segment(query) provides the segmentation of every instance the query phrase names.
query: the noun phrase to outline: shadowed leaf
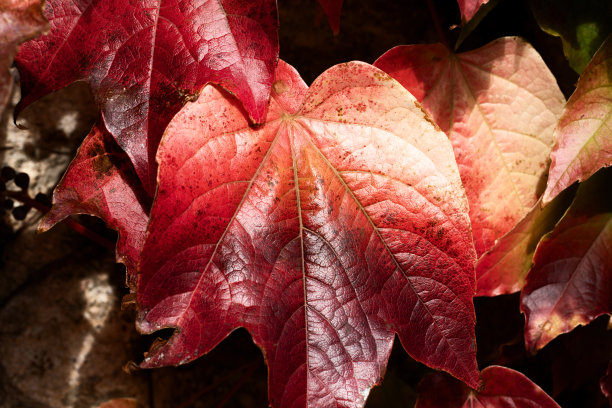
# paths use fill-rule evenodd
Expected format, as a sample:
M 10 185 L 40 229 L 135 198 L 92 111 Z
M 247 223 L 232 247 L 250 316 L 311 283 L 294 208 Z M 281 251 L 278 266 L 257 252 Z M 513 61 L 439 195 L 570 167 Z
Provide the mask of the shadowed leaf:
M 534 256 L 534 265 L 529 273 L 521 298 L 521 310 L 526 314 L 525 333 L 525 342 L 527 349 L 533 352 L 543 347 L 557 336 L 567 332 L 579 325 L 586 324 L 598 316 L 611 312 L 612 308 L 612 191 L 610 185 L 612 172 L 602 170 L 579 187 L 574 203 L 552 232 L 539 243 Z

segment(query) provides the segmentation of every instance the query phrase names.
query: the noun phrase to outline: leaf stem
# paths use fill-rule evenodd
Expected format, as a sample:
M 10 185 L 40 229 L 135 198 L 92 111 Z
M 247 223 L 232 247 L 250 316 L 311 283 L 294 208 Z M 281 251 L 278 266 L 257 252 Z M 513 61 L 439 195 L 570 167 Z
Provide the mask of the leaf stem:
M 440 22 L 439 16 L 436 9 L 434 3 L 433 5 L 433 0 L 427 0 L 427 4 L 437 33 L 440 40 L 446 47 L 450 49 L 449 43 L 445 33 Z

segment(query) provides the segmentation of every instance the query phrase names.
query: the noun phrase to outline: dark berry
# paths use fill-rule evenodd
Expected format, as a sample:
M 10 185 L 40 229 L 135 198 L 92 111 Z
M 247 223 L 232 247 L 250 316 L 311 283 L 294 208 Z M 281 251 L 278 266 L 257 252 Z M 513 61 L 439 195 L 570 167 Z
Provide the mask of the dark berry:
M 0 176 L 5 182 L 14 178 L 16 174 L 15 170 L 11 167 L 7 166 L 4 166 L 0 171 Z
M 7 210 L 11 210 L 14 206 L 14 202 L 12 199 L 6 198 L 5 198 L 2 203 L 2 208 L 3 208 Z
M 30 207 L 25 205 L 20 205 L 22 206 L 15 207 L 12 209 L 12 213 L 13 217 L 17 220 L 24 220 L 26 217 L 30 209 Z
M 46 194 L 42 193 L 37 193 L 34 199 L 38 202 L 46 206 L 50 207 L 52 204 L 50 199 Z
M 19 187 L 24 190 L 28 188 L 30 179 L 29 180 L 29 175 L 26 173 L 17 173 L 14 179 L 15 184 Z

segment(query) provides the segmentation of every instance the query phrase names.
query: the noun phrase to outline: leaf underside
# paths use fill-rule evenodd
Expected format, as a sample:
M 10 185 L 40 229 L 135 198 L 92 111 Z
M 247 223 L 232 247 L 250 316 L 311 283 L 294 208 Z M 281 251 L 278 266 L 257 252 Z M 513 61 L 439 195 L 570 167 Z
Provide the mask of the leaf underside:
M 475 255 L 471 240 L 467 204 L 450 145 L 445 135 L 430 124 L 415 99 L 386 74 L 366 64 L 354 62 L 333 67 L 320 76 L 309 89 L 291 66 L 279 62 L 267 119 L 263 127 L 250 128 L 242 110 L 227 95 L 213 87 L 205 88 L 197 102 L 188 105 L 171 121 L 159 148 L 159 187 L 141 260 L 138 288 L 139 330 L 148 333 L 170 326 L 177 329 L 168 342 L 149 351 L 141 367 L 185 363 L 207 352 L 237 327 L 245 327 L 263 351 L 269 368 L 269 391 L 271 406 L 363 406 L 371 387 L 381 380 L 396 332 L 409 354 L 430 366 L 446 370 L 476 388 L 479 382 L 474 353 L 473 266 Z

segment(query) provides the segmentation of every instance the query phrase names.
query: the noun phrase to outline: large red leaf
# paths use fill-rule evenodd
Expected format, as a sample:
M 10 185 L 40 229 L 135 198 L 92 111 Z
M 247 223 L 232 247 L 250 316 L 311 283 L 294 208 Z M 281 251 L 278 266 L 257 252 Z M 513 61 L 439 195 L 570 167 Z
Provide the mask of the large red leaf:
M 455 55 L 441 44 L 404 46 L 395 47 L 379 58 L 374 65 L 390 74 L 412 92 L 451 140 L 468 197 L 476 250 L 480 256 L 492 247 L 496 240 L 506 233 L 528 213 L 538 199 L 541 183 L 546 174 L 552 141 L 552 133 L 565 101 L 552 75 L 536 51 L 522 40 L 513 37 L 499 39 L 477 50 Z
M 545 203 L 550 201 L 563 190 L 575 182 L 585 180 L 601 168 L 612 165 L 612 74 L 612 36 L 610 36 L 597 52 L 580 77 L 575 91 L 568 101 L 555 131 L 555 145 L 551 154 L 552 159 L 547 187 L 543 197 Z
M 444 369 L 476 388 L 479 383 L 474 344 L 474 257 L 466 200 L 447 136 L 430 124 L 417 101 L 385 73 L 365 63 L 354 62 L 331 67 L 308 88 L 293 68 L 280 62 L 265 126 L 253 130 L 233 100 L 212 86 L 205 89 L 196 103 L 188 104 L 171 122 L 158 149 L 159 186 L 142 255 L 138 287 L 139 329 L 147 333 L 167 327 L 178 328 L 168 342 L 148 353 L 142 367 L 185 363 L 207 352 L 238 326 L 247 327 L 268 362 L 270 403 L 276 407 L 362 406 L 372 385 L 381 380 L 396 332 L 406 350 L 415 358 L 431 366 Z
M 44 32 L 48 27 L 47 21 L 44 19 L 42 11 L 43 5 L 43 0 L 0 0 L 0 115 L 3 113 L 12 89 L 13 79 L 9 69 L 13 62 L 14 57 L 20 44 Z
M 549 206 L 541 208 L 541 198 L 529 213 L 510 231 L 499 239 L 491 249 L 481 256 L 476 265 L 477 296 L 494 296 L 519 292 L 525 284 L 525 279 L 532 265 L 533 255 L 540 240 L 544 235 L 552 230 L 567 208 L 572 197 L 568 189 L 567 194 L 557 197 Z
M 41 96 L 80 79 L 88 82 L 102 108 L 105 125 L 129 156 L 147 191 L 153 193 L 156 173 L 154 157 L 159 140 L 167 123 L 183 104 L 207 82 L 217 83 L 238 97 L 256 122 L 261 122 L 265 115 L 278 52 L 276 2 L 272 0 L 247 1 L 229 0 L 212 1 L 208 0 L 48 0 L 45 14 L 51 24 L 51 33 L 23 46 L 16 59 L 22 78 L 22 97 L 18 111 Z
M 579 187 L 574 203 L 553 231 L 540 242 L 534 256 L 534 265 L 527 277 L 527 282 L 521 294 L 521 310 L 526 314 L 525 333 L 525 341 L 527 349 L 533 351 L 540 349 L 558 335 L 569 331 L 578 325 L 586 324 L 598 316 L 612 312 L 612 192 L 610 185 L 612 172 L 599 172 Z
M 481 390 L 477 391 L 471 390 L 450 376 L 440 373 L 431 374 L 419 383 L 419 396 L 417 401 L 416 408 L 545 408 L 559 408 L 559 405 L 538 386 L 520 372 L 501 366 L 489 366 L 482 371 L 482 379 L 484 384 Z
M 70 215 L 79 213 L 92 215 L 102 218 L 108 226 L 120 232 L 116 250 L 117 261 L 125 264 L 128 272 L 127 283 L 134 288 L 136 278 L 135 271 L 143 244 L 148 218 L 146 196 L 125 153 L 121 151 L 112 137 L 106 132 L 96 125 L 82 143 L 77 154 L 53 194 L 53 206 L 40 223 L 39 230 L 44 231 L 49 229 L 54 225 Z
M 457 0 L 460 10 L 463 23 L 472 19 L 480 7 L 484 4 L 488 3 L 489 0 Z

